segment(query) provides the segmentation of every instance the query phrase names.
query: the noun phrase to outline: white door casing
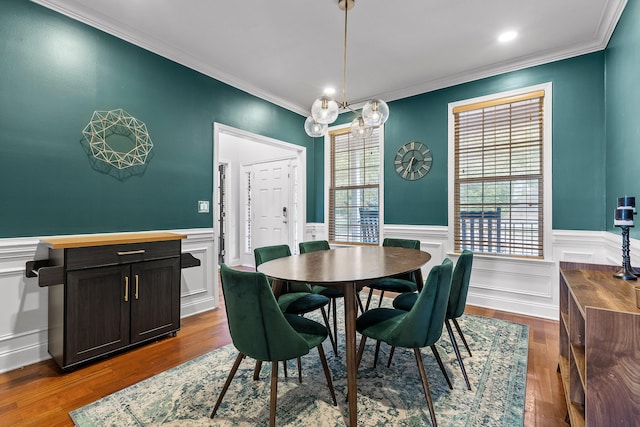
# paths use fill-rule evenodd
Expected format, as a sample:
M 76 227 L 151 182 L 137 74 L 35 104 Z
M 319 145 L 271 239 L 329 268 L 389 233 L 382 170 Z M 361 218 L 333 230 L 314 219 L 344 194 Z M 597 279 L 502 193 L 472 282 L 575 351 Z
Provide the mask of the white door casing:
M 287 205 L 288 221 L 288 239 L 292 252 L 296 252 L 297 240 L 304 235 L 304 228 L 306 221 L 306 147 L 256 134 L 214 122 L 214 167 L 217 172 L 218 163 L 227 163 L 229 167 L 227 177 L 228 191 L 227 216 L 223 219 L 228 222 L 225 249 L 225 262 L 231 265 L 254 266 L 253 247 L 257 247 L 251 242 L 247 243 L 246 233 L 248 228 L 245 222 L 246 206 L 246 170 L 253 170 L 258 164 L 286 160 L 290 161 L 288 194 L 289 204 L 283 204 L 278 208 L 281 216 L 283 207 Z M 219 204 L 218 177 L 215 173 L 213 200 Z M 218 209 L 213 209 L 213 221 L 216 233 L 216 245 L 217 247 Z M 254 214 L 261 210 L 256 206 L 257 196 L 253 195 L 251 202 Z M 249 223 L 251 234 L 256 230 L 256 226 Z M 252 186 L 258 180 L 252 180 Z M 278 214 L 272 210 L 273 215 Z

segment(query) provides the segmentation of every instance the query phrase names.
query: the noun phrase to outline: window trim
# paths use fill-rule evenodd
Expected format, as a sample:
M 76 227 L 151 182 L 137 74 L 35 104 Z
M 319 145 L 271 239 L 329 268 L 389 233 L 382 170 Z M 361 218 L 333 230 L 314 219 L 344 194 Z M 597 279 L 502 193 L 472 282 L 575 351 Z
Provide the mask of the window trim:
M 552 258 L 552 177 L 552 82 L 546 83 L 488 95 L 454 102 L 448 104 L 448 225 L 448 241 L 450 252 L 454 252 L 455 224 L 455 182 L 455 121 L 453 110 L 468 105 L 486 102 L 490 103 L 498 99 L 517 97 L 528 93 L 542 90 L 545 94 L 543 102 L 543 190 L 543 255 L 542 260 L 548 260 Z M 523 258 L 516 255 L 478 254 L 489 257 L 494 256 L 502 258 Z M 539 261 L 540 257 L 531 260 Z
M 350 128 L 350 122 L 345 124 L 333 126 L 329 128 L 323 139 L 324 147 L 324 218 L 325 237 L 328 239 L 329 234 L 330 212 L 329 206 L 330 204 L 330 190 L 332 173 L 331 154 L 331 133 L 337 131 L 342 131 Z M 379 243 L 383 242 L 384 236 L 384 124 L 379 126 L 380 163 L 379 166 L 380 179 L 379 184 L 379 194 L 378 221 Z M 336 242 L 341 246 L 359 246 L 363 244 L 348 242 Z

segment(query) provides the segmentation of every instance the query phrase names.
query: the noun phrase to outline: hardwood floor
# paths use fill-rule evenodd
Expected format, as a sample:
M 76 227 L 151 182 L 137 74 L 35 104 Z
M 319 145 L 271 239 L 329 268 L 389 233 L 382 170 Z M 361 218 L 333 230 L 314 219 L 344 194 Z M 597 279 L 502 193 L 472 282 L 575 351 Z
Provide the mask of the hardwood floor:
M 467 306 L 464 312 L 482 316 L 491 317 L 529 325 L 529 343 L 526 396 L 524 425 L 540 427 L 566 427 L 570 425 L 565 422 L 567 411 L 560 376 L 557 372 L 559 352 L 559 322 L 471 306 Z
M 50 360 L 31 365 L 0 375 L 0 426 L 73 426 L 68 412 L 135 383 L 231 342 L 226 322 L 224 307 L 217 309 L 182 319 L 181 329 L 176 337 L 169 337 L 124 353 L 94 362 L 73 372 L 61 374 L 54 362 Z M 469 306 L 466 312 L 530 325 L 525 421 L 525 426 L 565 427 L 566 409 L 561 383 L 556 372 L 558 356 L 558 322 Z

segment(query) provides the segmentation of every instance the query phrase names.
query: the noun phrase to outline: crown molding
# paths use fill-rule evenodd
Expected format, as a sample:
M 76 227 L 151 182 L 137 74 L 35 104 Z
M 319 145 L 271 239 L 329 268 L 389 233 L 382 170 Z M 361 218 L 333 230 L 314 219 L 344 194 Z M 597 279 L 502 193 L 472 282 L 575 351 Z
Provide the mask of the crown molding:
M 607 5 L 603 10 L 603 14 L 597 29 L 595 39 L 592 43 L 577 45 L 562 51 L 544 51 L 540 53 L 519 58 L 515 60 L 494 64 L 488 67 L 483 67 L 433 80 L 401 89 L 376 94 L 369 97 L 383 99 L 388 102 L 410 97 L 494 76 L 546 64 L 604 50 L 607 46 L 627 3 L 627 0 L 608 0 Z M 362 105 L 366 100 L 354 101 L 354 105 Z
M 81 6 L 75 7 L 62 6 L 54 0 L 30 0 L 33 2 L 52 10 L 137 46 L 191 69 L 199 72 L 221 82 L 243 91 L 281 107 L 304 116 L 308 115 L 308 109 L 294 104 L 263 90 L 244 80 L 235 77 L 197 59 L 183 50 L 170 46 L 163 41 L 136 30 L 127 27 L 121 23 L 112 22 L 109 17 L 99 14 L 95 10 Z
M 256 86 L 249 82 L 235 77 L 199 60 L 185 51 L 169 46 L 163 41 L 126 26 L 79 3 L 72 6 L 58 4 L 57 0 L 30 0 L 33 2 L 121 39 L 243 91 L 281 107 L 303 116 L 308 116 L 308 108 L 288 101 Z M 628 0 L 608 0 L 595 35 L 595 41 L 558 52 L 548 51 L 467 71 L 396 90 L 371 95 L 366 99 L 377 98 L 383 99 L 388 102 L 418 95 L 453 86 L 578 56 L 599 51 L 605 49 L 615 29 L 617 23 Z M 354 100 L 352 108 L 357 110 L 367 99 L 363 100 Z

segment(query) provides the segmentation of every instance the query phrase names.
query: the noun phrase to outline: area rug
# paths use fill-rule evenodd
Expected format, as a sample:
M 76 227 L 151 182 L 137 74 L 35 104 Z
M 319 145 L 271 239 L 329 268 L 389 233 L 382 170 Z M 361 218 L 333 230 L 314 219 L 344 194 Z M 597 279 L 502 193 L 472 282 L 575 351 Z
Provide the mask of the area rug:
M 263 426 L 269 423 L 270 363 L 265 363 L 259 381 L 252 380 L 254 361 L 248 358 L 243 361 L 214 420 L 208 418 L 237 353 L 233 345 L 227 345 L 71 412 L 70 416 L 76 425 L 81 427 L 98 426 Z M 422 353 L 434 403 L 437 421 L 440 426 L 523 426 L 528 344 L 528 326 L 519 324 L 467 314 L 458 319 L 473 354 L 470 358 L 463 346 L 461 350 L 472 389 L 467 389 L 445 328 L 437 347 L 455 389 L 450 390 L 429 348 L 423 349 Z M 358 414 L 359 426 L 427 426 L 431 424 L 413 352 L 397 348 L 390 368 L 385 367 L 390 347 L 383 344 L 376 369 L 372 368 L 375 342 L 369 339 L 358 374 Z M 338 407 L 333 407 L 316 348 L 302 358 L 303 382 L 299 384 L 295 360 L 288 363 L 288 379 L 284 377 L 280 366 L 276 422 L 279 426 L 343 426 L 348 424 L 344 339 L 342 335 L 338 355 L 334 354 L 327 339 L 324 345 L 336 392 Z

